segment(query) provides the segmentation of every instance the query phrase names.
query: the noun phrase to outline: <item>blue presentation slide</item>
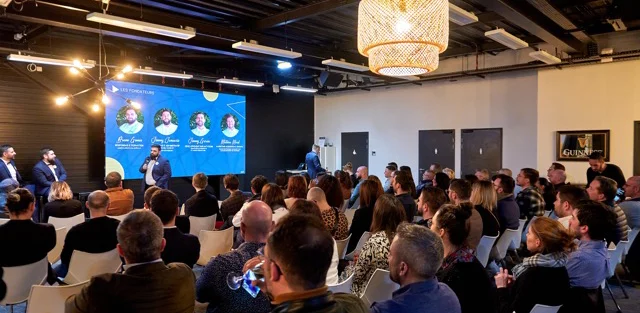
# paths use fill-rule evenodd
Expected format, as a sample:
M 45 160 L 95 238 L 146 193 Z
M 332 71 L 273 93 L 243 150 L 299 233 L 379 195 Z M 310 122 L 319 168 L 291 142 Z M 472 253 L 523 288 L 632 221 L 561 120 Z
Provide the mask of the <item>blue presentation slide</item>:
M 117 171 L 126 179 L 143 179 L 143 173 L 138 172 L 145 159 L 149 155 L 152 144 L 159 144 L 161 148 L 161 155 L 170 161 L 173 177 L 187 177 L 201 171 L 208 175 L 245 174 L 246 100 L 244 96 L 189 89 L 116 81 L 107 81 L 105 90 L 112 102 L 106 106 L 105 119 L 106 131 L 106 172 Z M 140 104 L 138 109 L 132 106 L 127 100 Z

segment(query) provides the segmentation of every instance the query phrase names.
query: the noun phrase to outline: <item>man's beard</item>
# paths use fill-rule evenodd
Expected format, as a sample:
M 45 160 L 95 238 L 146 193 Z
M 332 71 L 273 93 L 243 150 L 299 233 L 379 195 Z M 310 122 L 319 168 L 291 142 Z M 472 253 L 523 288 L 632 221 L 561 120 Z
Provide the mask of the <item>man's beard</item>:
M 168 125 L 172 122 L 170 120 L 168 121 L 164 121 L 163 119 L 163 123 L 164 125 Z

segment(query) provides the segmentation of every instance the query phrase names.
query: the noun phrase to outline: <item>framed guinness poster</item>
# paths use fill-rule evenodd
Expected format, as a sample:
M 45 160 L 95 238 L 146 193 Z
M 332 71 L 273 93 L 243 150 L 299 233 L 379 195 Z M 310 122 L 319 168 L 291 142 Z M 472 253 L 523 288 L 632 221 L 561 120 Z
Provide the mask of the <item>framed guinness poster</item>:
M 610 134 L 610 130 L 595 130 L 591 131 L 556 131 L 556 159 L 559 161 L 588 161 L 588 156 L 593 152 L 599 151 L 604 155 L 605 161 L 609 161 Z

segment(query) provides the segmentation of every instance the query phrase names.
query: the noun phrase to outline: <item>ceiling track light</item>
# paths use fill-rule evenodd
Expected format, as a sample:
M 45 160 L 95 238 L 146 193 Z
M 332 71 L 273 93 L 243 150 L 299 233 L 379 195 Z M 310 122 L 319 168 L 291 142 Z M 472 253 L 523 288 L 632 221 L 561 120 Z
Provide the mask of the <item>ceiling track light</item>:
M 77 60 L 68 60 L 48 58 L 31 56 L 19 54 L 10 54 L 7 56 L 7 60 L 11 61 L 31 63 L 51 65 L 59 66 L 74 67 L 92 68 L 95 67 L 95 62 L 91 61 L 85 62 L 81 62 Z
M 314 88 L 308 88 L 297 86 L 291 86 L 287 85 L 285 86 L 281 86 L 280 89 L 285 90 L 300 92 L 313 93 L 317 92 L 318 90 Z
M 453 4 L 449 3 L 449 21 L 461 26 L 466 25 L 473 23 L 478 22 L 478 17 L 474 14 L 459 7 Z
M 240 79 L 234 77 L 233 79 L 221 78 L 216 80 L 217 83 L 226 84 L 236 85 L 252 87 L 260 87 L 264 86 L 264 83 L 255 81 L 250 81 L 238 80 Z
M 357 71 L 362 72 L 369 71 L 369 67 L 352 63 L 346 62 L 343 60 L 327 59 L 322 61 L 323 66 L 324 65 L 341 68 Z
M 503 29 L 500 28 L 492 31 L 485 32 L 485 36 L 489 38 L 514 50 L 525 48 L 530 45 L 526 42 L 509 33 Z
M 146 69 L 139 68 L 135 69 L 132 69 L 131 73 L 136 74 L 152 76 L 165 77 L 184 79 L 192 79 L 193 75 L 189 74 L 160 71 L 153 70 L 151 69 Z
M 194 28 L 189 27 L 181 28 L 177 28 L 130 19 L 106 14 L 94 12 L 87 14 L 86 19 L 90 21 L 125 28 L 149 33 L 187 40 L 196 36 L 196 32 Z
M 247 51 L 264 54 L 276 56 L 286 58 L 290 58 L 290 59 L 302 57 L 302 53 L 287 50 L 270 47 L 250 42 L 240 41 L 242 42 L 237 42 L 232 45 L 232 48 Z
M 541 51 L 536 51 L 529 53 L 529 56 L 544 63 L 549 64 L 557 64 L 562 62 L 562 60 L 561 59 L 546 52 L 547 51 L 539 50 Z

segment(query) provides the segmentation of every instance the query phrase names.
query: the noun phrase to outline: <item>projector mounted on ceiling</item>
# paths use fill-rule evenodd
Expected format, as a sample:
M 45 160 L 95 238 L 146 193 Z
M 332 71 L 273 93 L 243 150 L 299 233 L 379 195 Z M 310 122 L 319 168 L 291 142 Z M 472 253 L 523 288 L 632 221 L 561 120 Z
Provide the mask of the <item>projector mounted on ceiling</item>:
M 458 25 L 465 25 L 473 23 L 478 22 L 478 17 L 474 14 L 463 9 L 453 4 L 449 3 L 449 20 L 454 23 Z
M 485 32 L 485 36 L 510 48 L 515 50 L 528 47 L 528 43 L 520 39 L 501 28 L 491 31 Z

